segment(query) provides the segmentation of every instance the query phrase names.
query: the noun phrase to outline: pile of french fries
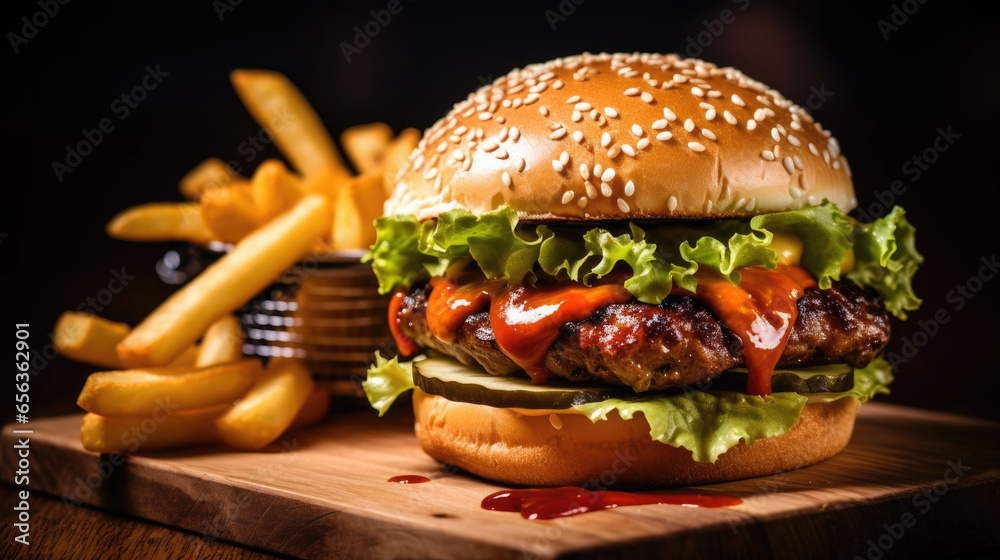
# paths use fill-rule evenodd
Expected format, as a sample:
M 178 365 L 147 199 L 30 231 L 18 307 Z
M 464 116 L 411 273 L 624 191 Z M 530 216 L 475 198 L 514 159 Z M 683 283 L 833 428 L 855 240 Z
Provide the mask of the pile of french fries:
M 243 334 L 233 312 L 261 291 L 291 265 L 312 253 L 365 248 L 374 243 L 374 219 L 380 216 L 392 182 L 417 144 L 420 132 L 409 128 L 397 136 L 382 122 L 345 129 L 340 141 L 357 175 L 348 170 L 317 114 L 293 84 L 279 72 L 239 69 L 231 74 L 233 86 L 253 117 L 266 128 L 292 168 L 277 160 L 262 161 L 251 178 L 240 177 L 218 158 L 207 159 L 180 180 L 180 192 L 190 202 L 145 204 L 122 211 L 107 224 L 108 234 L 119 239 L 147 241 L 182 240 L 204 245 L 215 241 L 234 245 L 230 251 L 166 300 L 135 328 L 88 314 L 67 311 L 58 320 L 53 337 L 57 349 L 67 357 L 110 370 L 89 375 L 77 403 L 86 411 L 80 435 L 84 448 L 97 452 L 144 452 L 220 443 L 239 449 L 261 449 L 279 438 L 286 430 L 316 422 L 327 414 L 330 395 L 316 386 L 304 364 L 293 358 L 272 358 L 265 368 L 259 359 L 243 357 Z

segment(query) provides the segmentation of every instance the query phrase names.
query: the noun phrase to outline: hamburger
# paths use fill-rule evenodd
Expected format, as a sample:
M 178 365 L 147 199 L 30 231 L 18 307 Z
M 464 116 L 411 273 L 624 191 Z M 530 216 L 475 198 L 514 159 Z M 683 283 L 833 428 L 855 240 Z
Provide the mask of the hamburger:
M 368 257 L 384 293 L 392 295 L 388 318 L 399 352 L 392 360 L 379 355 L 363 385 L 373 406 L 383 413 L 397 396 L 412 388 L 416 436 L 428 455 L 479 476 L 511 484 L 536 486 L 589 485 L 628 487 L 686 485 L 761 476 L 817 463 L 839 453 L 850 439 L 858 404 L 887 389 L 892 371 L 879 355 L 890 338 L 890 314 L 902 319 L 920 304 L 910 282 L 922 258 L 914 247 L 914 230 L 899 207 L 871 223 L 859 223 L 846 214 L 857 206 L 850 168 L 835 138 L 798 105 L 740 71 L 674 55 L 586 53 L 517 69 L 474 92 L 428 129 L 397 178 Z

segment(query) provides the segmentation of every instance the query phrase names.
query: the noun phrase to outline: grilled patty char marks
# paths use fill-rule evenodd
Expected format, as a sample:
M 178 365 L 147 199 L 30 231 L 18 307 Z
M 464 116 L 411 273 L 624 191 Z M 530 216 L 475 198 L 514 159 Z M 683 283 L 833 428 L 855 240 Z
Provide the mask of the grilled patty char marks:
M 668 389 L 707 381 L 724 370 L 743 365 L 743 346 L 741 340 L 704 304 L 690 296 L 670 296 L 659 305 L 631 302 L 606 306 L 586 320 L 564 324 L 559 337 L 545 354 L 544 363 L 552 375 L 575 381 L 599 380 L 610 384 L 631 386 L 637 392 Z M 797 302 L 798 316 L 778 366 L 804 366 L 846 362 L 858 367 L 866 366 L 888 342 L 890 334 L 889 316 L 877 296 L 849 282 L 835 282 L 830 289 L 809 288 Z M 446 343 L 434 337 L 427 326 L 426 312 L 429 287 L 422 285 L 405 298 L 399 317 L 401 329 L 421 347 L 428 347 L 453 356 L 467 365 L 477 363 L 489 373 L 500 376 L 521 375 L 521 369 L 498 348 L 486 310 L 469 316 L 461 326 L 454 343 Z

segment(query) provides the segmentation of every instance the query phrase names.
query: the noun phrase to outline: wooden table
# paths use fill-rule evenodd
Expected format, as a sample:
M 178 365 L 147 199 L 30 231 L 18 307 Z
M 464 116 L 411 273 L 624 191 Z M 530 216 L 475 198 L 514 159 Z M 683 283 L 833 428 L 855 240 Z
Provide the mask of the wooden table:
M 333 416 L 325 424 L 294 434 L 261 453 L 239 453 L 215 449 L 132 457 L 109 473 L 87 494 L 78 485 L 109 458 L 82 451 L 78 441 L 79 415 L 32 422 L 32 558 L 105 558 L 112 549 L 122 557 L 180 557 L 263 558 L 269 555 L 300 557 L 417 557 L 576 558 L 622 557 L 845 558 L 930 556 L 976 558 L 1000 554 L 1000 425 L 957 416 L 873 403 L 863 407 L 854 438 L 846 451 L 821 465 L 769 477 L 701 487 L 742 497 L 746 503 L 733 508 L 698 510 L 664 505 L 627 508 L 544 522 L 525 521 L 515 514 L 482 511 L 477 501 L 501 486 L 443 469 L 418 449 L 406 413 L 379 420 L 367 412 Z M 13 498 L 3 499 L 2 554 L 17 557 L 23 550 L 11 547 Z M 2 435 L 3 476 L 10 479 L 13 444 L 9 425 Z M 419 473 L 433 479 L 431 483 L 407 486 L 386 483 L 388 476 Z M 83 505 L 71 507 L 41 493 L 78 500 L 114 514 Z

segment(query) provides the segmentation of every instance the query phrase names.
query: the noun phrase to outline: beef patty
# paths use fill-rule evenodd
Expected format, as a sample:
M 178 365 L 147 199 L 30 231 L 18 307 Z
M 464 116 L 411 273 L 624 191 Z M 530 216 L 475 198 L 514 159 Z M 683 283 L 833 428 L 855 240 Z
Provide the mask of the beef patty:
M 552 375 L 575 381 L 597 380 L 611 384 L 630 386 L 637 392 L 668 389 L 707 381 L 724 370 L 744 365 L 743 343 L 706 305 L 689 296 L 671 295 L 658 305 L 635 302 L 608 305 L 582 321 L 564 323 L 558 338 L 545 353 L 544 364 Z M 846 362 L 856 367 L 866 366 L 888 342 L 890 334 L 889 316 L 876 294 L 846 282 L 836 282 L 828 289 L 809 288 L 797 302 L 798 316 L 778 366 L 804 366 Z M 469 316 L 460 327 L 455 342 L 444 342 L 433 336 L 428 328 L 426 314 L 429 286 L 420 286 L 407 296 L 398 315 L 399 326 L 418 346 L 434 349 L 453 356 L 466 365 L 477 363 L 489 373 L 500 376 L 523 375 L 523 370 L 501 351 L 496 342 L 487 310 Z

